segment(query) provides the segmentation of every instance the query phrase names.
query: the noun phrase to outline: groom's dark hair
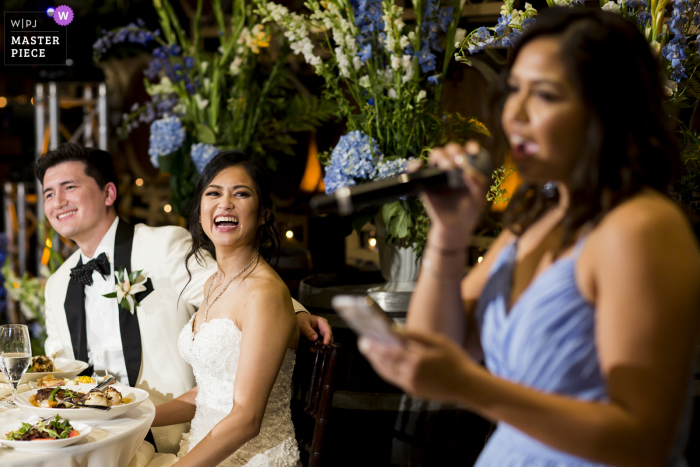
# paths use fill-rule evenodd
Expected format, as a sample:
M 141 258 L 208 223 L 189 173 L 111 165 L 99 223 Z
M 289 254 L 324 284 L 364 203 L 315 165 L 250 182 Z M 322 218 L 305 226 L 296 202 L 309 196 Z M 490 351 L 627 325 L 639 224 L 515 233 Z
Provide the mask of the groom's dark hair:
M 37 160 L 35 167 L 35 175 L 42 185 L 45 174 L 48 169 L 65 162 L 76 161 L 85 163 L 85 174 L 94 179 L 101 190 L 107 183 L 112 182 L 118 188 L 117 176 L 114 169 L 112 156 L 108 152 L 98 149 L 83 146 L 73 143 L 63 143 L 53 150 L 49 151 Z

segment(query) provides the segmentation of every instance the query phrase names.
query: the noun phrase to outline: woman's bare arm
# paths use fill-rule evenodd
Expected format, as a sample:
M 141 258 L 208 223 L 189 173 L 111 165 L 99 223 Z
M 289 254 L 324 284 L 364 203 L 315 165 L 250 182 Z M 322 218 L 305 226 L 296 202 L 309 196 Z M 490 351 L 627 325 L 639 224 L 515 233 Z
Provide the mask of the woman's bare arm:
M 196 387 L 178 397 L 156 407 L 156 414 L 151 427 L 159 427 L 183 423 L 190 422 L 194 416 L 195 412 L 195 400 L 198 388 Z

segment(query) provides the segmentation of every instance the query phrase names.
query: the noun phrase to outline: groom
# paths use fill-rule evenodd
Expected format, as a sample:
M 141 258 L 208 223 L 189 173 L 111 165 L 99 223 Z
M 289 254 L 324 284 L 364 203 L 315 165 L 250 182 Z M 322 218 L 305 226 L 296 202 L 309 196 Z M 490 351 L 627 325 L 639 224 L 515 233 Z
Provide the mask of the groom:
M 130 225 L 118 218 L 114 207 L 117 197 L 117 182 L 110 153 L 66 142 L 38 160 L 35 167 L 36 178 L 42 182 L 45 215 L 55 230 L 62 236 L 75 241 L 79 248 L 47 281 L 45 292 L 47 338 L 45 346 L 46 355 L 86 361 L 96 370 L 102 370 L 114 375 L 123 383 L 146 390 L 156 405 L 169 401 L 195 386 L 191 367 L 180 357 L 177 340 L 181 331 L 202 302 L 204 282 L 217 270 L 215 261 L 205 252 L 203 266 L 190 259 L 191 282 L 185 267 L 184 257 L 192 242 L 188 230 L 175 226 L 153 228 L 142 224 Z M 146 280 L 142 287 L 135 287 L 133 297 L 139 304 L 135 310 L 121 306 L 117 299 L 103 296 L 115 291 L 115 271 L 125 270 L 129 273 L 141 270 Z M 332 332 L 325 319 L 312 316 L 295 300 L 294 305 L 301 332 L 312 340 L 317 338 L 314 326 L 328 343 Z M 153 435 L 159 452 L 176 452 L 184 426 L 153 428 Z

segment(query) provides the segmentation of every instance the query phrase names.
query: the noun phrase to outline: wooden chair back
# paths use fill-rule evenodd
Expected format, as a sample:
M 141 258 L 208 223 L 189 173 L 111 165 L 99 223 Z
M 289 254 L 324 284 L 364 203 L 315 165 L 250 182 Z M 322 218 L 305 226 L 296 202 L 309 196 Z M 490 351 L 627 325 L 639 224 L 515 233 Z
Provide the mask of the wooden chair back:
M 338 353 L 342 344 L 324 344 L 320 341 L 311 342 L 303 338 L 299 346 L 297 366 L 295 370 L 294 393 L 301 402 L 301 412 L 312 419 L 305 422 L 295 419 L 295 425 L 299 447 L 302 452 L 302 461 L 308 456 L 307 467 L 318 467 L 320 463 L 324 437 L 329 420 L 329 414 L 332 404 L 334 389 L 333 380 Z M 313 434 L 309 440 L 310 429 L 305 431 L 301 425 L 309 425 L 313 422 Z M 311 349 L 314 353 L 306 351 L 307 347 Z M 308 358 L 298 358 L 308 354 Z

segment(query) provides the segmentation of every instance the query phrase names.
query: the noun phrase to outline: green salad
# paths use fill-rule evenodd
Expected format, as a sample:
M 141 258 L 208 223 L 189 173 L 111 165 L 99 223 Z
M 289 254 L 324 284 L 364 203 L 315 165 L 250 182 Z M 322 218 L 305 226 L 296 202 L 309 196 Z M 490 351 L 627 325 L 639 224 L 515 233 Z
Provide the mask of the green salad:
M 21 429 L 7 433 L 5 438 L 9 440 L 26 441 L 45 440 L 70 438 L 78 436 L 79 432 L 74 429 L 68 420 L 63 418 L 59 414 L 54 417 L 49 417 L 41 419 L 33 425 L 26 423 L 22 423 Z

